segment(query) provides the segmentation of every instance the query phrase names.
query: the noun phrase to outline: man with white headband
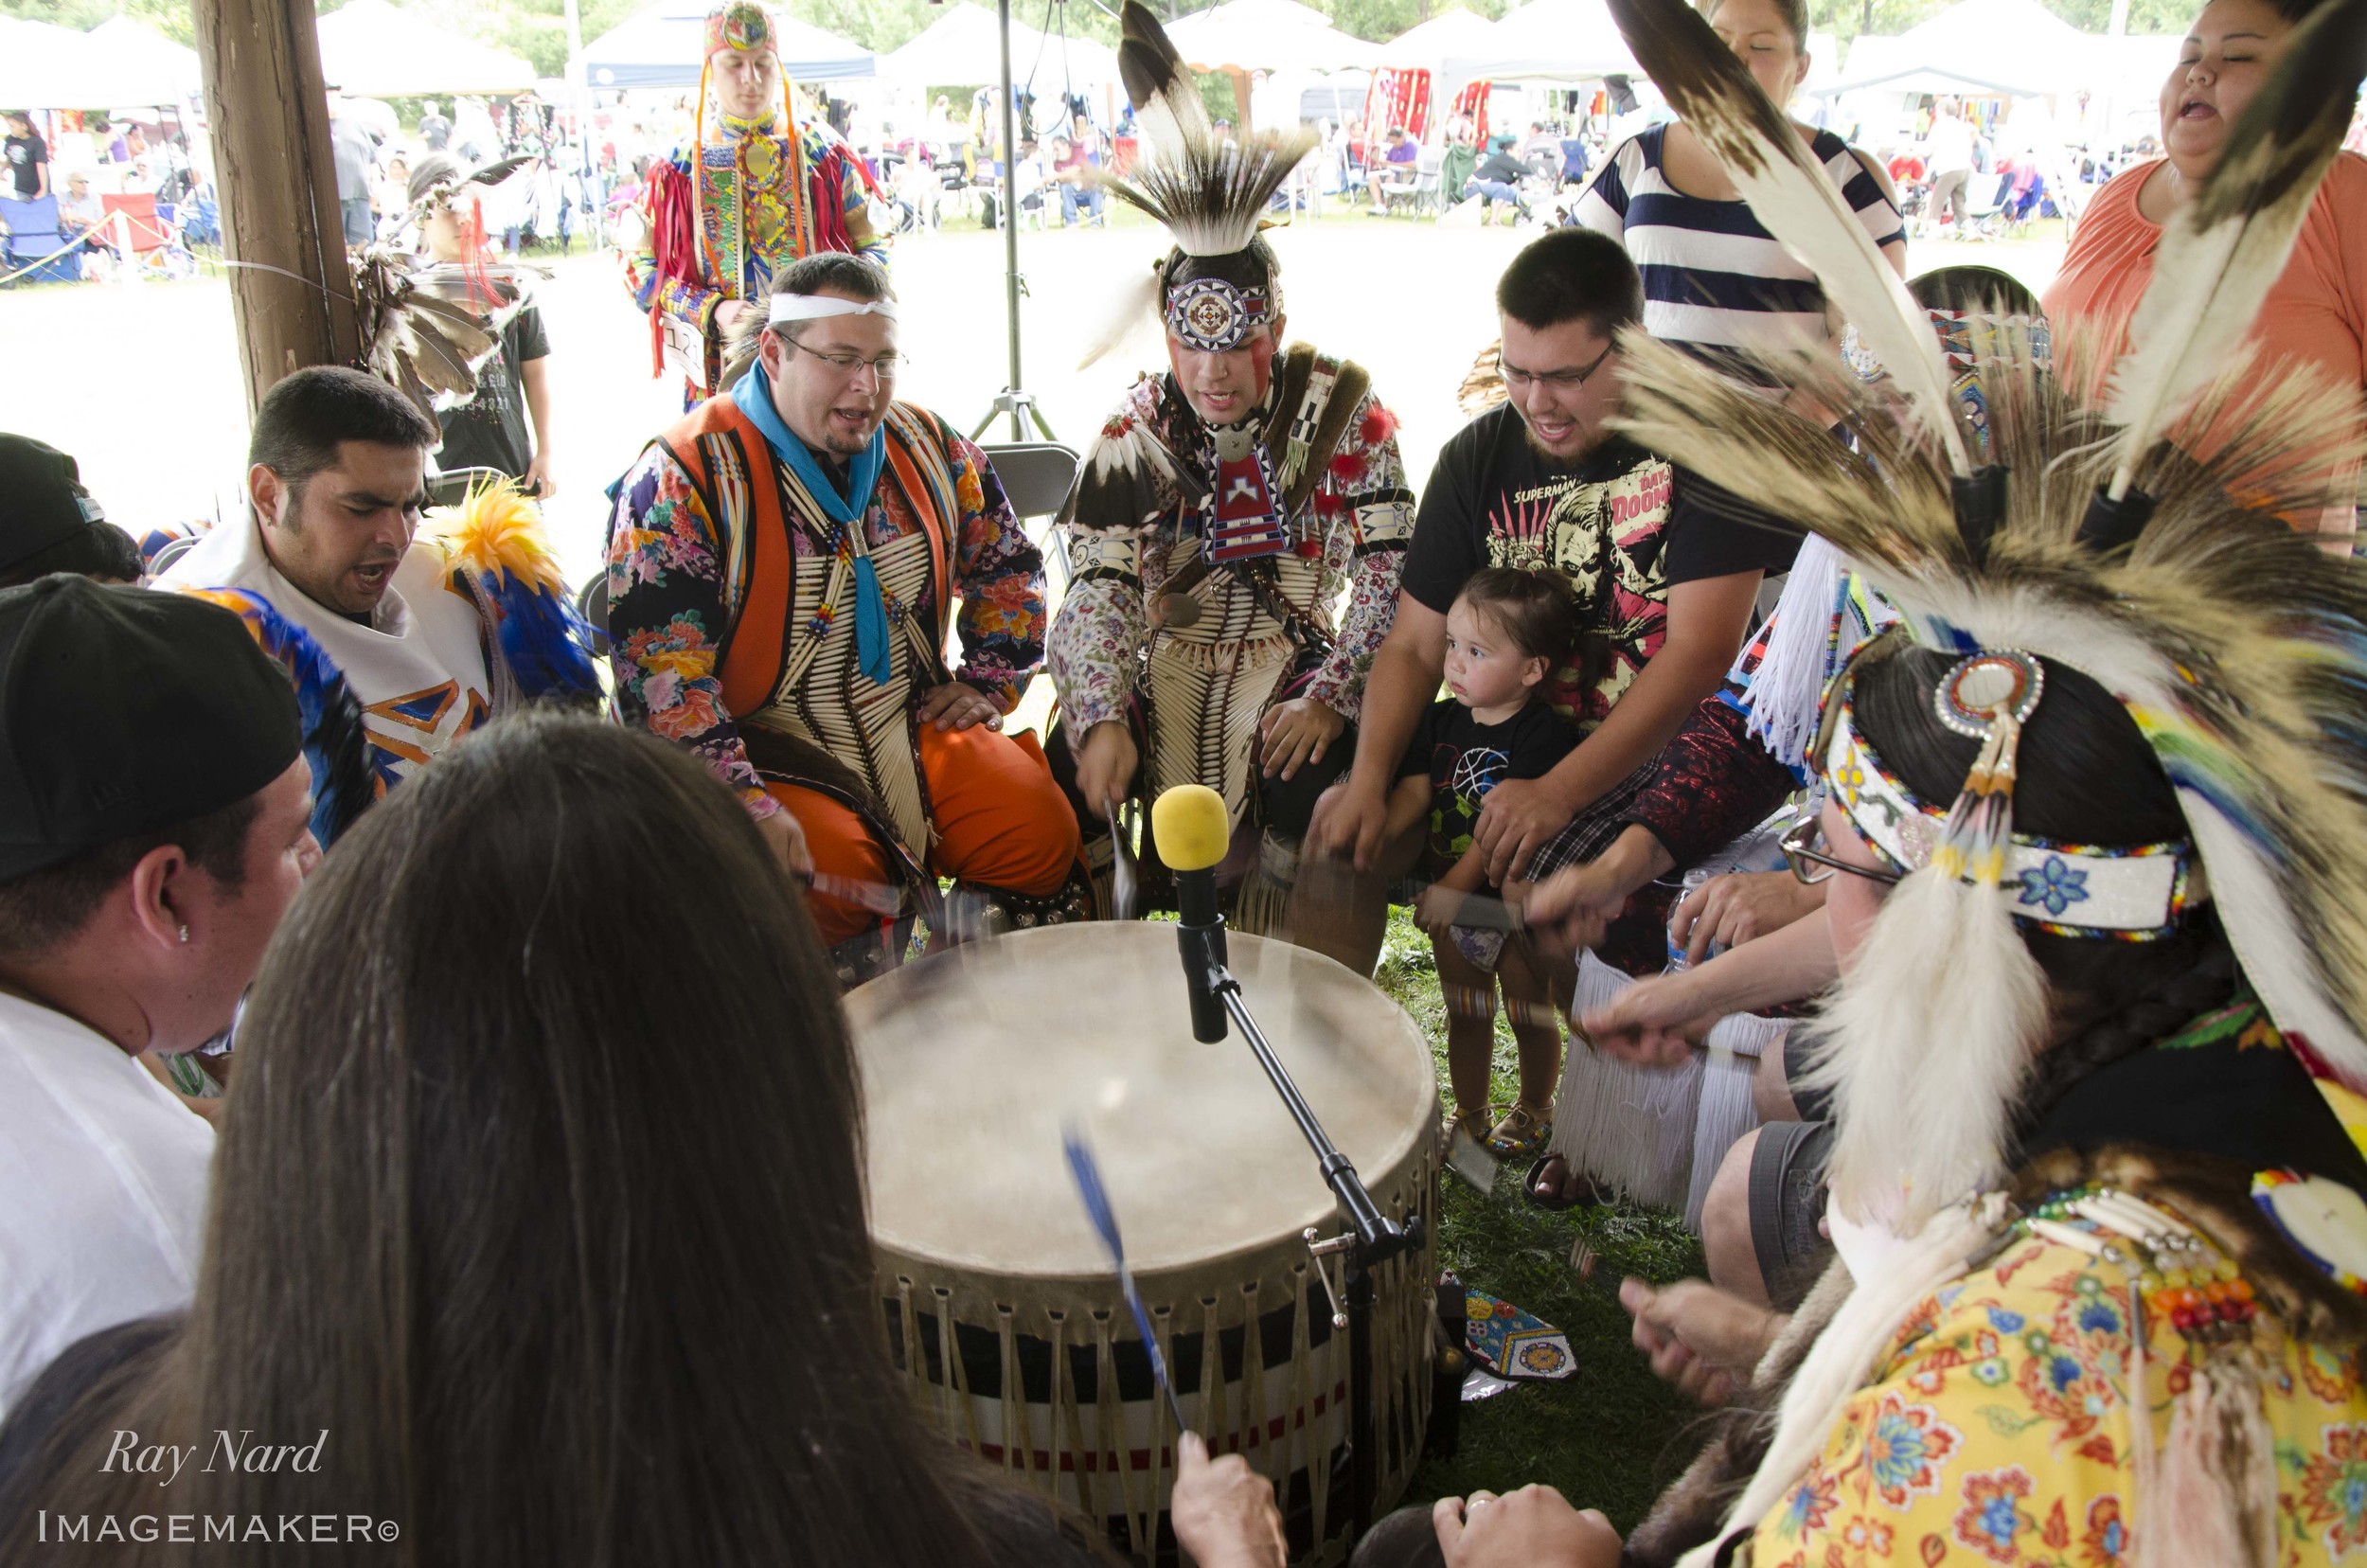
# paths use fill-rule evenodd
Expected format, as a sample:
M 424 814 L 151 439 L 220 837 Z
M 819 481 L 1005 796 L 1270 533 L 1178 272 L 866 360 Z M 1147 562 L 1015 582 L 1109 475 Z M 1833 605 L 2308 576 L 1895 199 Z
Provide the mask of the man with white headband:
M 1312 146 L 1311 132 L 1265 130 L 1219 142 L 1207 124 L 1193 79 L 1147 10 L 1129 4 L 1121 62 L 1156 155 L 1130 177 L 1103 182 L 1118 199 L 1161 220 L 1176 245 L 1125 312 L 1137 321 L 1155 312 L 1164 330 L 1168 367 L 1134 381 L 1095 441 L 1064 533 L 1074 579 L 1052 629 L 1049 658 L 1063 714 L 1048 749 L 1070 792 L 1097 873 L 1111 865 L 1112 803 L 1181 783 L 1202 783 L 1225 796 L 1244 853 L 1236 927 L 1260 933 L 1277 927 L 1314 801 L 1352 758 L 1366 671 L 1391 626 L 1414 509 L 1390 415 L 1361 366 L 1302 343 L 1288 345 L 1277 258 L 1257 232 L 1272 196 Z M 1144 852 L 1155 899 L 1161 875 L 1154 844 Z
M 883 271 L 861 257 L 825 253 L 791 264 L 774 282 L 755 362 L 730 393 L 709 400 L 650 443 L 619 484 L 608 551 L 609 628 L 620 710 L 702 757 L 736 790 L 788 866 L 812 877 L 811 911 L 847 977 L 867 976 L 895 960 L 901 917 L 937 914 L 936 877 L 952 877 L 1023 926 L 1075 917 L 1089 900 L 1074 819 L 1031 736 L 1006 737 L 1000 728 L 1043 657 L 1043 569 L 983 454 L 933 413 L 897 400 L 898 312 Z M 958 618 L 959 675 L 947 663 L 947 633 Z

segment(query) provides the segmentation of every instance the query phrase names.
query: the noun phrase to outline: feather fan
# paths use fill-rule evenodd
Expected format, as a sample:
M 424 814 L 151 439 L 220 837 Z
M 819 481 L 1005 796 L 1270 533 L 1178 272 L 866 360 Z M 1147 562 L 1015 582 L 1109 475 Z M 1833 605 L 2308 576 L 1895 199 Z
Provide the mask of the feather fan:
M 1110 193 L 1166 225 L 1186 256 L 1224 256 L 1245 249 L 1255 238 L 1272 197 L 1317 142 L 1315 132 L 1303 128 L 1254 132 L 1235 141 L 1219 141 L 1213 134 L 1192 73 L 1150 11 L 1136 0 L 1128 0 L 1123 16 L 1119 69 L 1152 156 L 1130 176 L 1100 176 Z
M 2128 326 L 2128 350 L 2113 370 L 2109 413 L 2121 425 L 2107 493 L 2116 501 L 2128 492 L 2140 463 L 2162 433 L 2240 351 L 2260 306 L 2285 268 L 2326 169 L 2342 145 L 2367 63 L 2367 0 L 2328 0 L 2294 30 L 2266 82 L 2229 132 L 2219 162 L 2194 199 L 2163 226 L 2149 283 Z
M 1954 474 L 1969 472 L 1969 455 L 1951 417 L 1947 366 L 1925 313 L 1869 236 L 1824 169 L 1810 156 L 1795 127 L 1687 0 L 1610 0 L 1611 13 L 1628 45 L 1681 119 L 1723 164 L 1753 215 L 1783 246 L 1809 268 L 1907 396 L 1913 415 L 1946 452 Z

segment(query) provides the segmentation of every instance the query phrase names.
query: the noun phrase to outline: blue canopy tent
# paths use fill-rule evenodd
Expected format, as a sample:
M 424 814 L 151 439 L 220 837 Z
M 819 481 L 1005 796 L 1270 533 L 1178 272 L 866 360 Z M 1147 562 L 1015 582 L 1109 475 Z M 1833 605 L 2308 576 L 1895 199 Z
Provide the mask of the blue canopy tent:
M 641 12 L 586 46 L 584 53 L 585 80 L 594 89 L 694 86 L 703 64 L 703 26 L 708 6 L 702 0 L 667 0 Z M 856 44 L 776 11 L 780 58 L 790 79 L 809 82 L 870 78 L 876 74 L 875 56 Z

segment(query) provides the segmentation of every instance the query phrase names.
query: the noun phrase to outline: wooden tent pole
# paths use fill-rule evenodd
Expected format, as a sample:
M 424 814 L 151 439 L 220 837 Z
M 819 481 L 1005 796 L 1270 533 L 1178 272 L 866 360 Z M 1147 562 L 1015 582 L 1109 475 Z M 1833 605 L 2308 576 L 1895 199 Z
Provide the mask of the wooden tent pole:
M 224 254 L 233 262 L 229 281 L 250 417 L 270 386 L 297 368 L 357 360 L 361 346 L 344 238 L 311 0 L 194 0 L 195 29 L 220 193 Z

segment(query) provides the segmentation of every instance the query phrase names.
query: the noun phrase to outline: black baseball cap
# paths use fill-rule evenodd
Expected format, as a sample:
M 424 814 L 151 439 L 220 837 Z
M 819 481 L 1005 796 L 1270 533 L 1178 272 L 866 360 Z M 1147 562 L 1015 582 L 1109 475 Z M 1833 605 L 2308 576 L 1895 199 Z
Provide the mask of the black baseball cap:
M 115 841 L 165 829 L 255 795 L 285 772 L 300 754 L 303 723 L 288 671 L 260 650 L 238 614 L 197 597 L 145 588 L 107 586 L 62 573 L 0 593 L 0 882 L 11 881 Z
M 81 485 L 74 457 L 29 437 L 0 433 L 0 574 L 80 532 L 88 524 L 104 520 L 105 512 Z

